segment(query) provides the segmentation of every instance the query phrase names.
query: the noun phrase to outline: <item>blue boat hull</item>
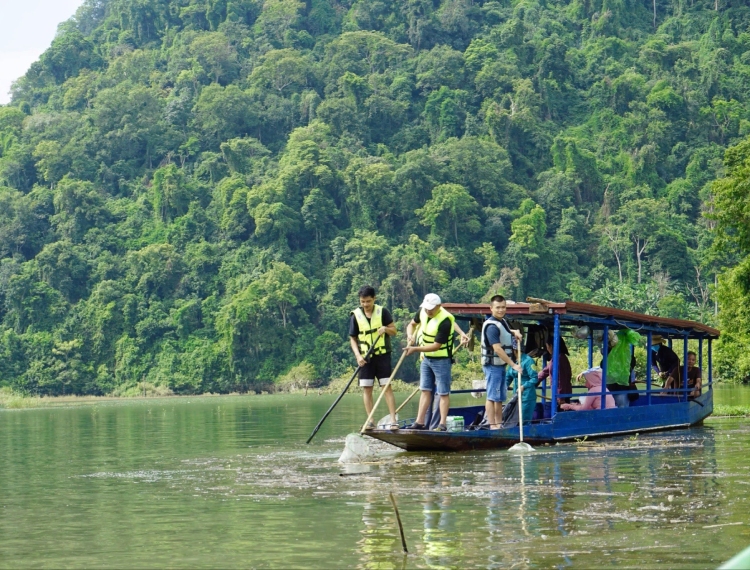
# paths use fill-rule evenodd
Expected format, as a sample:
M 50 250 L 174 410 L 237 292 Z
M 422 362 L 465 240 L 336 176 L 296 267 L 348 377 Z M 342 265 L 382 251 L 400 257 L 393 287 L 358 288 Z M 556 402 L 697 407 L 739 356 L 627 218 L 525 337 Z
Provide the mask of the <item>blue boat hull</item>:
M 586 437 L 590 439 L 650 431 L 657 431 L 684 428 L 700 423 L 713 412 L 713 390 L 708 390 L 699 397 L 688 401 L 678 401 L 677 397 L 653 396 L 651 405 L 636 405 L 626 408 L 557 413 L 552 419 L 543 419 L 524 426 L 524 440 L 532 445 L 540 445 Z M 386 430 L 374 430 L 365 432 L 368 436 L 391 444 L 408 451 L 462 451 L 476 449 L 500 449 L 510 447 L 519 441 L 519 428 L 515 427 L 506 429 L 451 432 L 440 432 L 402 429 L 394 431 Z M 449 415 L 463 415 L 466 425 L 472 422 L 481 406 L 464 408 L 451 408 Z

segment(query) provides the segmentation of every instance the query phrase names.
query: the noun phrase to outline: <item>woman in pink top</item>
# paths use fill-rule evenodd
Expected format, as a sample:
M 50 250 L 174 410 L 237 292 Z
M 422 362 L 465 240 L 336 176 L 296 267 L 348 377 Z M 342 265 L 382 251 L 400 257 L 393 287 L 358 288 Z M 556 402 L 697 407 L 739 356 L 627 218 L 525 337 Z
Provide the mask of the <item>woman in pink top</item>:
M 562 404 L 560 409 L 579 411 L 601 409 L 601 403 L 602 369 L 598 367 L 583 371 L 578 377 L 583 376 L 585 379 L 585 384 L 588 390 L 588 393 L 583 404 L 570 403 Z M 615 408 L 616 404 L 609 390 L 605 389 L 606 396 L 605 403 L 605 408 Z

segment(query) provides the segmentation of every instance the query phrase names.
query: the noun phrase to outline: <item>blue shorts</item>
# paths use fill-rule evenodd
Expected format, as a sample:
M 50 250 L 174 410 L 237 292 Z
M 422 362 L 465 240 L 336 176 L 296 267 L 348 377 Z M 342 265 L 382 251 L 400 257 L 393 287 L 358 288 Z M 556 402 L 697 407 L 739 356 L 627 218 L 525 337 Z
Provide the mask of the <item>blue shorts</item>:
M 441 396 L 450 394 L 451 378 L 451 358 L 429 358 L 425 357 L 421 362 L 420 367 L 420 390 L 434 391 L 437 386 L 436 393 Z
M 504 402 L 507 397 L 506 366 L 483 365 L 483 369 L 487 385 L 487 400 L 494 402 Z

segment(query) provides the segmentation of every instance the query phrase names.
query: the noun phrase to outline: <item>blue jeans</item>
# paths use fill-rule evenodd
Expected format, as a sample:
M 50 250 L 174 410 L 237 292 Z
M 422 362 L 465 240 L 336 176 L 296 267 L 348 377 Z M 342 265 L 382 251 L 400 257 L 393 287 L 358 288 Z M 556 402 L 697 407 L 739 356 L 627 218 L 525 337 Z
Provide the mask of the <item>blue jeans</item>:
M 451 378 L 451 358 L 429 358 L 425 357 L 421 362 L 420 367 L 420 390 L 434 391 L 437 386 L 436 393 L 441 396 L 450 394 Z
M 617 408 L 622 408 L 629 407 L 630 405 L 628 394 L 626 393 L 613 392 L 612 395 L 615 402 Z
M 504 402 L 507 398 L 507 385 L 505 377 L 507 367 L 503 366 L 483 365 L 483 369 L 487 383 L 487 389 L 486 396 L 488 401 L 495 402 Z

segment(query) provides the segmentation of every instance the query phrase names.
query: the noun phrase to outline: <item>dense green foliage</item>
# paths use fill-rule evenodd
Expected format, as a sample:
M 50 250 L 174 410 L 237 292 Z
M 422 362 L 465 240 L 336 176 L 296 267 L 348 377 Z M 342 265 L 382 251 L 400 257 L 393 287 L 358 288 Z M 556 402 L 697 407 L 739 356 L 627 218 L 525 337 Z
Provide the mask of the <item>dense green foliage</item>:
M 722 275 L 717 292 L 717 298 L 721 304 L 720 323 L 722 327 L 717 362 L 719 373 L 727 377 L 739 378 L 746 381 L 750 379 L 750 137 L 737 145 L 729 148 L 725 156 L 726 176 L 712 184 L 713 210 L 709 217 L 717 223 L 715 250 L 725 252 L 732 251 L 741 261 Z
M 121 393 L 143 382 L 184 393 L 261 389 L 298 364 L 322 382 L 351 364 L 345 324 L 360 284 L 371 283 L 402 322 L 426 292 L 439 292 L 447 302 L 476 301 L 498 290 L 512 297 L 570 298 L 703 321 L 714 319 L 714 276 L 740 259 L 713 246 L 713 233 L 702 213 L 712 205 L 711 181 L 724 175 L 723 151 L 750 133 L 750 8 L 739 0 L 87 0 L 74 18 L 62 25 L 52 45 L 14 86 L 12 103 L 0 111 L 0 383 L 33 393 Z

